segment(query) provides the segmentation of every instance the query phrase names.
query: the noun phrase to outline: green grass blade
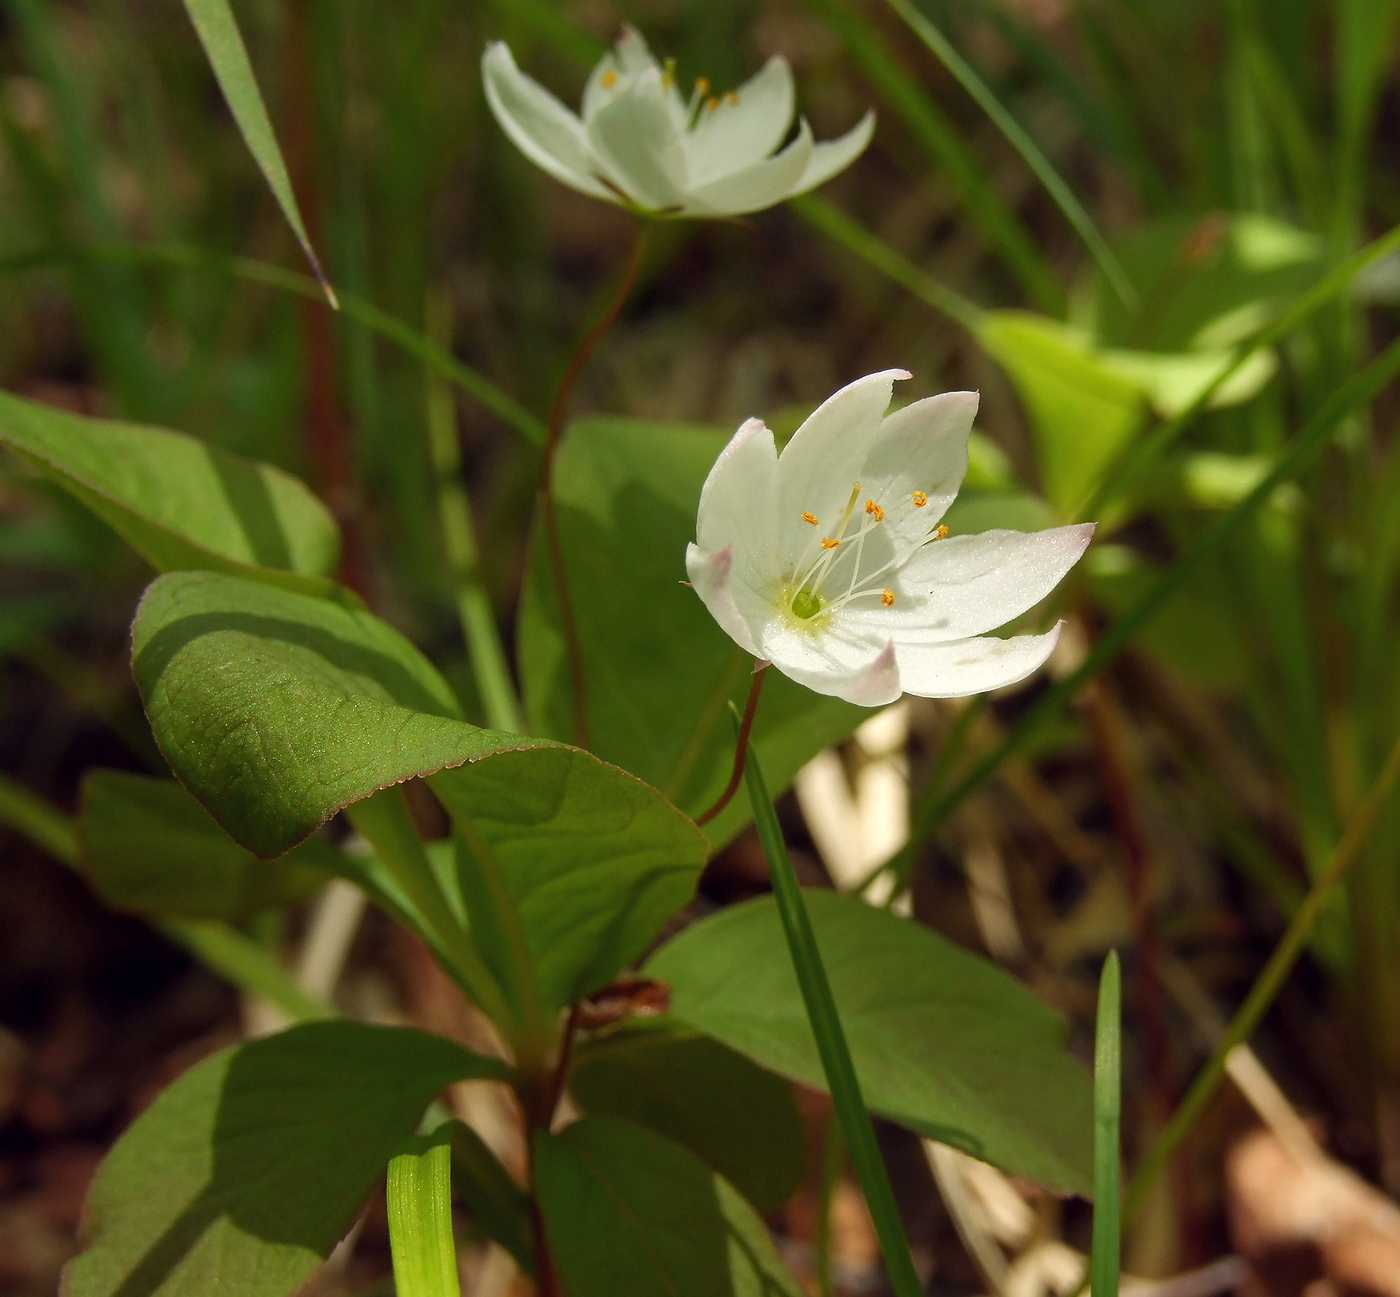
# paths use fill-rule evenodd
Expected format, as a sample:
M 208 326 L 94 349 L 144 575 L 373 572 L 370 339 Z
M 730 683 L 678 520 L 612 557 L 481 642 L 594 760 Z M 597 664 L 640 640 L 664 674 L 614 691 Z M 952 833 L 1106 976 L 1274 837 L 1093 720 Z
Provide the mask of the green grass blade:
M 745 779 L 760 842 L 768 862 L 774 894 L 833 1101 L 881 1246 L 891 1283 L 897 1297 L 920 1297 L 922 1292 L 885 1167 L 882 1160 L 798 881 L 787 853 L 779 822 L 760 770 L 756 754 L 750 746 L 745 767 Z
M 1130 1183 L 1122 1214 L 1129 1224 L 1136 1218 L 1155 1182 L 1201 1114 L 1224 1075 L 1231 1050 L 1249 1039 L 1274 1001 L 1340 883 L 1360 855 L 1372 827 L 1400 775 L 1400 737 L 1396 739 L 1382 769 L 1348 821 L 1331 854 L 1237 1013 L 1165 1127 L 1161 1131 Z
M 294 233 L 331 307 L 338 308 L 337 296 L 325 274 L 305 228 L 283 159 L 237 23 L 227 0 L 184 0 L 185 6 L 238 127 Z
M 431 1135 L 414 1137 L 406 1142 L 402 1151 L 390 1160 L 387 1177 L 387 1210 L 395 1285 L 398 1297 L 461 1297 L 451 1213 L 451 1131 L 453 1123 L 448 1122 Z
M 1105 277 L 1126 307 L 1133 308 L 1138 304 L 1138 295 L 1121 264 L 1077 196 L 1031 137 L 1000 101 L 992 90 L 935 25 L 908 0 L 886 0 L 889 4 L 978 104 L 1016 150 L 1050 195 L 1096 261 Z
M 931 159 L 943 168 L 961 196 L 970 219 L 977 224 L 1014 273 L 1038 309 L 1057 316 L 1064 307 L 1064 291 L 1036 241 L 1014 210 L 989 182 L 973 150 L 916 78 L 900 63 L 878 32 L 843 0 L 807 0 L 834 29 L 870 81 L 898 115 Z
M 1116 951 L 1110 951 L 1101 973 L 1097 1014 L 1094 1069 L 1095 1165 L 1095 1192 L 1090 1272 L 1092 1297 L 1117 1297 L 1120 1265 L 1120 1130 L 1121 1088 L 1121 993 L 1119 959 Z
M 1076 695 L 1081 687 L 1107 665 L 1158 610 L 1265 503 L 1279 485 L 1299 475 L 1324 448 L 1337 426 L 1354 411 L 1373 399 L 1400 370 L 1400 342 L 1395 342 L 1343 385 L 1324 404 L 1277 457 L 1271 471 L 1233 507 L 1219 516 L 1128 610 L 1105 630 L 1079 667 L 1040 696 L 1007 732 L 1000 743 L 971 766 L 950 788 L 934 791 L 916 807 L 909 843 L 890 862 L 902 879 L 916 850 L 931 837 L 959 804 L 994 775 L 1004 760 L 1022 750 L 1046 722 Z
M 64 864 L 77 868 L 79 856 L 76 830 L 72 821 L 42 798 L 0 774 L 0 823 L 7 824 Z

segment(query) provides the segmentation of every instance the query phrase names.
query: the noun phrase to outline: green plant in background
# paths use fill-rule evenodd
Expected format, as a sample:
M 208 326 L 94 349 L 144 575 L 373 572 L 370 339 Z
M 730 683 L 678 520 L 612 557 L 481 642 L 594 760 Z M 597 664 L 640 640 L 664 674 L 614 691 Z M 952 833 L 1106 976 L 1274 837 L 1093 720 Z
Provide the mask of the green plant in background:
M 91 98 L 64 7 L 14 0 L 14 41 L 47 107 L 27 116 L 22 92 L 2 99 L 5 273 L 66 271 L 86 355 L 124 422 L 83 418 L 16 395 L 0 399 L 0 438 L 26 468 L 98 517 L 157 572 L 135 615 L 131 662 L 151 731 L 176 777 L 90 773 L 76 825 L 3 785 L 0 813 L 230 977 L 303 1020 L 330 1015 L 249 935 L 251 920 L 342 877 L 416 933 L 500 1035 L 507 1058 L 486 1057 L 424 1032 L 315 1021 L 209 1058 L 174 1083 L 113 1150 L 93 1189 L 87 1249 L 69 1272 L 71 1292 L 293 1292 L 327 1255 L 386 1172 L 397 1281 L 404 1293 L 451 1293 L 449 1191 L 542 1288 L 567 1293 L 797 1291 L 761 1220 L 796 1183 L 802 1151 L 786 1077 L 831 1090 L 899 1292 L 917 1289 L 864 1108 L 1058 1190 L 1097 1191 L 1095 1290 L 1116 1273 L 1116 964 L 1104 968 L 1095 1103 L 1052 1015 L 1010 977 L 916 924 L 853 898 L 796 890 L 768 795 L 864 715 L 821 669 L 755 676 L 716 559 L 756 518 L 710 540 L 686 590 L 681 565 L 725 432 L 680 422 L 618 363 L 600 401 L 649 416 L 566 419 L 585 361 L 639 288 L 655 288 L 688 245 L 735 254 L 727 229 L 658 218 L 758 210 L 832 177 L 870 142 L 871 117 L 830 145 L 797 128 L 786 62 L 746 82 L 737 49 L 758 8 L 707 6 L 667 31 L 682 60 L 740 91 L 688 99 L 632 34 L 611 54 L 553 5 L 504 0 L 485 24 L 435 1 L 361 11 L 301 0 L 250 43 L 256 64 L 286 55 L 284 161 L 227 5 L 187 5 L 281 218 L 255 220 L 223 130 L 169 110 L 166 88 L 203 77 L 193 54 L 102 8 L 87 16 L 122 93 L 111 128 Z M 1370 349 L 1363 311 L 1386 292 L 1397 217 L 1366 162 L 1395 5 L 1295 3 L 1268 24 L 1249 3 L 1216 14 L 1103 1 L 1073 7 L 1074 57 L 1017 9 L 813 3 L 880 105 L 885 154 L 924 206 L 973 233 L 963 263 L 886 213 L 875 188 L 795 201 L 784 237 L 833 239 L 881 355 L 934 374 L 949 362 L 944 316 L 1010 380 L 1029 436 L 1015 463 L 974 433 L 970 479 L 928 561 L 1000 527 L 1076 538 L 1090 517 L 1108 524 L 1074 588 L 1086 655 L 987 742 L 960 725 L 921 792 L 910 845 L 887 866 L 901 891 L 953 812 L 1020 752 L 1073 742 L 1063 709 L 1127 647 L 1207 700 L 1239 699 L 1240 723 L 1179 747 L 1180 767 L 1215 799 L 1169 807 L 1294 923 L 1229 1035 L 1245 1040 L 1308 943 L 1354 1009 L 1385 1167 L 1400 1175 L 1400 904 L 1393 746 L 1400 724 L 1394 591 L 1399 458 L 1375 402 L 1400 367 L 1400 349 Z M 637 211 L 639 236 L 607 300 L 578 301 L 554 274 L 534 181 L 489 127 L 488 107 L 527 156 L 566 184 Z M 72 509 L 57 528 L 14 540 L 67 574 L 56 599 L 17 606 L 3 640 L 39 660 L 90 589 L 130 590 L 134 568 Z M 745 775 L 776 890 L 657 940 L 750 810 L 733 795 Z M 525 1184 L 433 1100 L 462 1078 L 513 1087 L 532 1151 Z M 449 384 L 521 435 L 477 471 L 490 486 L 467 502 Z M 636 974 L 669 987 L 668 1015 L 581 1028 L 577 1006 Z M 332 321 L 311 280 L 220 249 L 273 255 L 285 220 L 332 268 L 343 314 Z M 1123 1214 L 1130 1219 L 1221 1074 L 1221 1049 L 1142 1164 Z M 1306 880 L 1280 866 L 1276 831 L 1239 772 L 1263 765 L 1281 782 Z M 993 161 L 1005 141 L 1067 229 L 1041 237 Z M 467 223 L 492 278 L 453 329 L 454 288 L 470 278 L 449 232 Z M 578 119 L 518 68 L 499 34 L 553 85 L 594 65 Z M 424 842 L 397 784 L 428 785 L 447 835 Z M 833 550 L 875 570 L 879 532 L 859 510 Z M 190 153 L 212 159 L 197 215 L 167 182 Z M 150 740 L 111 684 L 90 691 L 135 752 Z M 136 175 L 148 206 L 134 220 L 101 179 L 114 157 Z M 1078 551 L 1017 593 L 989 584 L 1009 617 L 1048 593 Z M 1202 22 L 1224 49 L 1221 83 L 1202 84 L 1191 50 Z M 498 635 L 515 554 L 525 555 L 512 662 Z M 817 521 L 839 520 L 863 465 L 832 473 Z M 914 71 L 923 50 L 951 72 L 976 115 Z M 1333 23 L 1336 67 L 1307 56 L 1298 33 Z M 1098 222 L 1079 182 L 1088 152 L 1107 178 Z M 984 66 L 971 24 L 997 31 L 1013 62 Z M 834 598 L 834 558 L 786 600 Z M 809 73 L 848 115 L 837 58 Z M 1013 406 L 983 371 L 998 427 Z M 1129 972 L 1150 1000 L 1154 970 L 1145 959 Z M 566 1087 L 584 1116 L 555 1126 Z M 735 1123 L 740 1095 L 763 1119 Z

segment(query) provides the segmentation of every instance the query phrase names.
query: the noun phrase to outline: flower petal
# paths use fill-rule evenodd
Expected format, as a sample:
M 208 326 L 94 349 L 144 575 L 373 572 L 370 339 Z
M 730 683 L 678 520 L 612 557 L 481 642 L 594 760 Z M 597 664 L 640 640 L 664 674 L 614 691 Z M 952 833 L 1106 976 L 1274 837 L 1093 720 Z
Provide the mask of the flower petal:
M 484 53 L 482 63 L 483 82 L 488 104 L 504 132 L 528 159 L 558 181 L 587 194 L 611 201 L 617 200 L 592 174 L 594 168 L 581 121 L 542 86 L 519 70 L 508 47 L 502 42 L 493 42 Z
M 923 697 L 959 697 L 997 689 L 1024 679 L 1040 667 L 1053 651 L 1063 622 L 1046 633 L 1008 638 L 980 637 L 935 644 L 912 644 L 896 640 L 895 651 L 904 692 Z
M 667 106 L 667 97 L 660 73 L 654 67 L 646 69 L 594 113 L 584 128 L 589 148 L 605 176 L 640 207 L 655 210 L 682 206 L 686 181 L 684 153 L 677 127 Z
M 733 557 L 732 546 L 712 552 L 702 551 L 695 543 L 687 547 L 686 561 L 687 571 L 694 589 L 718 624 L 746 652 L 759 656 L 755 640 L 734 596 L 734 585 L 731 580 Z
M 905 370 L 886 370 L 857 380 L 832 395 L 801 425 L 778 458 L 779 553 L 785 571 L 794 575 L 797 564 L 819 554 L 817 544 L 823 536 L 834 538 L 841 516 L 879 430 L 884 409 L 888 406 L 894 380 L 911 377 Z M 814 527 L 802 521 L 805 512 L 819 520 Z
M 870 109 L 855 127 L 836 140 L 817 143 L 805 171 L 790 196 L 803 193 L 821 185 L 855 161 L 870 143 L 875 127 L 875 113 Z
M 660 65 L 651 51 L 642 33 L 633 25 L 629 23 L 624 25 L 614 47 L 615 55 L 622 72 L 626 75 L 640 74 L 650 69 L 660 70 Z
M 780 579 L 777 552 L 777 454 L 773 436 L 760 419 L 749 419 L 740 427 L 717 459 L 702 488 L 697 517 L 697 542 L 702 549 L 710 551 L 733 547 L 738 578 L 756 594 L 769 594 Z
M 966 471 L 968 439 L 978 406 L 977 392 L 949 392 L 918 401 L 884 418 L 861 474 L 863 490 L 884 509 L 883 530 L 892 553 L 906 556 L 923 543 L 954 500 Z M 925 504 L 915 505 L 915 492 L 920 492 Z
M 793 141 L 777 155 L 755 162 L 740 170 L 698 186 L 692 184 L 685 210 L 704 215 L 733 216 L 759 211 L 777 204 L 787 197 L 795 180 L 804 170 L 813 146 L 809 125 L 803 120 Z
M 896 700 L 902 692 L 896 646 L 890 640 L 798 628 L 781 621 L 773 621 L 757 637 L 761 655 L 790 678 L 818 693 L 866 706 L 880 706 Z
M 686 138 L 687 159 L 692 186 L 699 186 L 743 169 L 770 156 L 786 135 L 795 110 L 793 79 L 787 60 L 775 55 L 734 94 L 714 101 L 714 108 L 701 108 L 695 127 Z M 806 172 L 806 158 L 794 181 Z
M 877 590 L 850 602 L 839 614 L 848 625 L 870 633 L 894 636 L 897 641 L 930 645 L 966 639 L 1005 624 L 1045 599 L 1083 553 L 1094 533 L 1094 524 L 1079 524 L 1030 533 L 1001 530 L 929 542 L 889 582 L 896 594 L 893 606 L 883 607 Z

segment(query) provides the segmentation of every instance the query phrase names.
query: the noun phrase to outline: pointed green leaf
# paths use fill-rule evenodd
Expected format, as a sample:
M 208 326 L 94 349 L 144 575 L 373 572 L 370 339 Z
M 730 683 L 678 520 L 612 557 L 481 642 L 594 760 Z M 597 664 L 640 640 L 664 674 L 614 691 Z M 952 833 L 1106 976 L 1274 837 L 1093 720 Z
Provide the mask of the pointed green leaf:
M 804 897 L 866 1101 L 871 1109 L 921 1133 L 1053 1188 L 1088 1193 L 1092 1187 L 1092 1107 L 1089 1077 L 1063 1050 L 1064 1023 L 1003 971 L 918 924 L 837 893 L 809 889 Z M 683 931 L 646 964 L 645 974 L 671 983 L 673 1015 L 775 1071 L 816 1087 L 824 1084 L 824 1075 L 774 903 L 762 898 L 723 910 Z
M 621 419 L 596 419 L 573 425 L 562 446 L 555 477 L 563 545 L 587 671 L 590 750 L 640 777 L 692 815 L 705 810 L 723 789 L 733 765 L 734 741 L 727 703 L 743 706 L 753 662 L 723 633 L 685 581 L 685 546 L 694 539 L 700 489 L 728 434 L 710 429 Z M 867 713 L 839 700 L 819 696 L 775 673 L 769 673 L 752 738 L 776 789 L 786 787 L 802 764 L 823 747 L 849 733 Z M 569 675 L 548 566 L 537 536 L 520 621 L 520 653 L 525 699 L 532 732 L 567 740 L 573 731 Z M 715 845 L 728 841 L 749 816 L 741 797 L 705 830 Z
M 338 307 L 336 296 L 321 267 L 303 223 L 286 168 L 240 32 L 228 0 L 184 0 L 186 8 L 237 125 L 333 307 Z
M 244 459 L 180 433 L 146 426 L 87 418 L 0 392 L 0 443 L 57 483 L 112 527 L 157 570 L 204 569 L 226 572 L 314 594 L 333 595 L 338 589 L 324 577 L 337 565 L 339 528 L 327 509 L 299 480 L 271 466 Z
M 447 1040 L 416 1031 L 345 1022 L 307 1024 L 220 1052 L 193 1067 L 165 1090 L 120 1139 L 100 1167 L 90 1192 L 83 1229 L 84 1252 L 68 1267 L 63 1290 L 71 1297 L 284 1297 L 300 1287 L 346 1232 L 397 1146 L 416 1128 L 428 1103 L 445 1085 L 466 1078 L 503 1078 L 509 1071 L 501 1061 L 476 1055 Z
M 236 920 L 301 898 L 325 881 L 339 854 L 323 843 L 309 840 L 278 861 L 261 861 L 230 838 L 178 781 L 98 769 L 89 772 L 84 783 L 77 827 L 83 870 L 98 893 L 111 905 L 148 916 Z
M 542 1131 L 536 1136 L 536 1188 L 550 1252 L 563 1291 L 571 1297 L 799 1297 L 803 1290 L 783 1265 L 764 1222 L 733 1187 L 685 1148 L 628 1121 L 588 1116 L 555 1135 Z

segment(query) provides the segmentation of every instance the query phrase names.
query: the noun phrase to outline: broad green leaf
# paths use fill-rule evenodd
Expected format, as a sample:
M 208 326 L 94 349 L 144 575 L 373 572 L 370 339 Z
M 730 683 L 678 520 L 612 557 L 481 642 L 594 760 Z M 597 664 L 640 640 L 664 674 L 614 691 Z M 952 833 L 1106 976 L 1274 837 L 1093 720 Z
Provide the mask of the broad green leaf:
M 783 1265 L 762 1218 L 727 1181 L 684 1148 L 644 1128 L 614 1118 L 586 1117 L 555 1135 L 541 1131 L 535 1139 L 536 1189 L 551 1255 L 563 1291 L 573 1297 L 799 1297 L 803 1290 Z
M 583 1110 L 593 1115 L 625 1118 L 685 1146 L 737 1188 L 761 1211 L 772 1211 L 788 1200 L 801 1178 L 806 1160 L 806 1137 L 791 1085 L 708 1036 L 672 1030 L 644 1028 L 606 1035 L 579 1048 L 569 1081 L 570 1093 Z
M 147 426 L 87 418 L 0 392 L 0 443 L 69 492 L 125 539 L 157 570 L 205 569 L 241 575 L 307 593 L 350 598 L 326 578 L 338 561 L 339 531 L 330 513 L 299 480 L 271 466 L 244 459 L 183 434 Z
M 284 1297 L 300 1287 L 346 1232 L 398 1145 L 415 1130 L 428 1103 L 443 1087 L 462 1078 L 501 1077 L 508 1071 L 500 1061 L 475 1055 L 448 1040 L 416 1031 L 345 1022 L 307 1024 L 220 1052 L 193 1067 L 165 1090 L 120 1139 L 101 1166 L 90 1191 L 83 1230 L 84 1251 L 68 1268 L 63 1289 L 70 1297 Z
M 692 815 L 709 807 L 727 782 L 735 743 L 727 703 L 743 706 L 753 662 L 722 632 L 685 582 L 685 546 L 693 540 L 700 488 L 728 435 L 711 429 L 619 419 L 599 419 L 574 424 L 562 446 L 555 476 L 563 544 L 588 677 L 589 746 L 596 754 L 644 779 Z M 573 737 L 569 674 L 547 562 L 537 536 L 520 619 L 520 661 L 531 732 L 564 739 Z M 786 787 L 802 764 L 823 747 L 849 733 L 866 713 L 850 705 L 814 694 L 775 673 L 769 673 L 757 718 L 753 740 L 776 789 Z M 716 846 L 731 837 L 749 816 L 741 797 L 706 829 Z
M 1064 1024 L 1003 971 L 918 924 L 836 893 L 811 889 L 804 895 L 866 1100 L 872 1110 L 937 1140 L 1056 1189 L 1088 1193 L 1092 1187 L 1092 1110 L 1089 1077 L 1063 1050 Z M 762 898 L 723 910 L 683 931 L 646 964 L 645 974 L 671 983 L 673 1015 L 782 1075 L 822 1087 L 823 1072 L 772 898 Z
M 228 0 L 184 0 L 185 6 L 242 135 L 333 307 L 338 305 L 336 296 L 325 276 L 302 221 L 289 176 L 251 66 L 247 51 Z
M 475 728 L 459 719 L 457 702 L 436 670 L 401 634 L 370 614 L 213 572 L 180 572 L 160 577 L 146 590 L 133 624 L 133 668 L 157 741 L 178 778 L 233 838 L 262 857 L 278 856 L 341 808 L 383 787 L 533 741 Z
M 205 919 L 242 919 L 260 910 L 298 900 L 326 880 L 340 853 L 312 839 L 276 862 L 261 861 L 231 839 L 177 781 L 100 769 L 91 771 L 85 778 L 77 826 L 83 870 L 98 893 L 113 906 L 151 916 Z
M 1113 371 L 1075 331 L 1051 319 L 1022 311 L 994 311 L 983 316 L 976 331 L 983 345 L 1006 369 L 1024 403 L 1033 434 L 1042 481 L 1047 498 L 1066 516 L 1084 500 L 1142 423 L 1145 403 L 1139 382 Z
M 450 1134 L 453 1161 L 459 1193 L 481 1229 L 510 1252 L 525 1273 L 534 1274 L 534 1247 L 531 1227 L 529 1198 L 473 1128 L 459 1121 L 452 1123 Z
M 1109 369 L 1138 384 L 1160 417 L 1172 418 L 1185 412 L 1234 362 L 1234 352 L 1217 350 L 1180 353 L 1158 353 L 1142 351 L 1110 350 L 1101 353 L 1102 361 Z M 1270 349 L 1255 353 L 1227 378 L 1210 395 L 1207 408 L 1223 408 L 1243 403 L 1253 398 L 1277 372 L 1277 358 Z

